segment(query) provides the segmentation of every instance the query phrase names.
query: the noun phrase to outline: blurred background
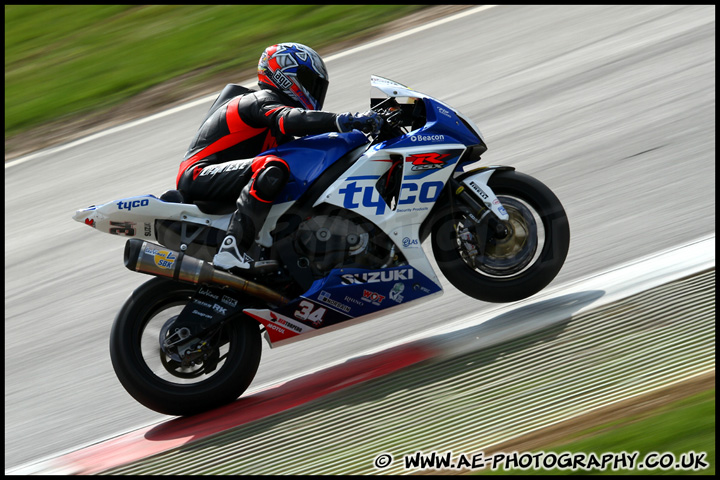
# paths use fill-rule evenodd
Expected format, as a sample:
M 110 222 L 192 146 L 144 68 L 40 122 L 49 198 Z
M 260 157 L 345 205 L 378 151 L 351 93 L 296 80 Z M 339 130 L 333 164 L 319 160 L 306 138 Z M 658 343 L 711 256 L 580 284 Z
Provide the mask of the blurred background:
M 550 287 L 561 287 L 715 233 L 715 6 L 521 6 L 327 5 L 237 6 L 5 5 L 5 461 L 6 469 L 167 419 L 138 405 L 119 385 L 109 362 L 108 339 L 113 317 L 132 290 L 150 278 L 128 271 L 122 264 L 123 242 L 71 221 L 75 210 L 130 195 L 159 194 L 173 186 L 180 160 L 213 99 L 226 83 L 253 83 L 258 56 L 270 44 L 293 40 L 313 47 L 327 60 L 331 82 L 325 108 L 334 112 L 367 110 L 370 74 L 385 76 L 445 101 L 476 121 L 490 146 L 483 159 L 487 164 L 511 165 L 548 185 L 563 202 L 571 222 L 571 249 L 564 268 Z M 476 399 L 465 411 L 480 411 L 490 402 L 509 404 L 509 399 L 544 393 L 541 409 L 567 413 L 563 402 L 569 397 L 579 409 L 585 396 L 631 384 L 658 388 L 677 383 L 673 392 L 642 404 L 659 408 L 643 410 L 640 432 L 621 430 L 639 420 L 637 409 L 624 416 L 601 415 L 559 437 L 532 444 L 537 451 L 574 442 L 577 431 L 591 441 L 599 431 L 617 436 L 577 447 L 583 451 L 707 451 L 714 471 L 714 325 L 708 324 L 687 342 L 708 347 L 699 351 L 664 343 L 692 330 L 677 315 L 697 308 L 695 300 L 678 308 L 671 303 L 672 292 L 651 301 L 659 308 L 632 336 L 611 336 L 593 344 L 602 328 L 582 330 L 583 348 L 566 357 L 548 359 L 530 373 L 523 359 L 534 355 L 532 348 L 561 344 L 574 331 L 572 321 L 545 337 L 477 358 L 443 366 L 456 372 L 431 378 L 427 372 L 416 373 L 367 398 L 359 388 L 340 404 L 343 417 L 364 424 L 359 408 L 407 394 L 422 401 L 406 411 L 432 412 L 463 397 Z M 265 344 L 260 369 L 251 389 L 322 368 L 349 356 L 474 315 L 501 325 L 508 320 L 491 305 L 469 299 L 444 281 L 445 294 L 433 303 L 271 351 Z M 396 458 L 423 448 L 439 451 L 478 448 L 516 433 L 503 426 L 483 434 L 479 423 L 448 426 L 439 421 L 412 418 L 392 429 L 402 438 L 386 445 L 375 429 L 355 429 L 356 441 L 374 442 L 371 453 L 392 452 Z M 483 377 L 473 388 L 493 393 L 488 399 L 455 394 L 452 382 L 498 365 L 512 357 L 502 377 Z M 698 372 L 645 361 L 670 357 L 675 350 L 694 352 L 683 364 L 713 365 L 711 376 L 688 387 L 684 378 Z M 598 368 L 632 365 L 616 377 L 599 376 L 577 389 L 552 394 L 563 379 L 590 378 L 588 359 Z M 441 19 L 451 19 L 427 29 L 344 55 L 347 49 Z M 316 423 L 337 406 L 324 404 L 306 413 Z M 541 372 L 560 363 L 568 368 L 550 383 Z M 446 429 L 464 433 L 464 440 L 436 441 Z M 292 413 L 275 421 L 278 430 L 295 428 Z M 125 125 L 175 106 L 183 108 L 148 121 Z M 337 473 L 333 460 L 310 473 Z M 531 308 L 517 313 L 531 322 L 540 312 Z M 442 393 L 431 399 L 422 396 L 436 384 Z M 365 472 L 374 457 L 368 452 L 366 465 L 348 471 Z M 656 326 L 677 324 L 673 334 Z M 487 389 L 512 377 L 517 382 Z
M 326 54 L 378 34 L 391 21 L 424 9 L 423 18 L 436 17 L 464 7 L 454 6 L 430 9 L 421 5 L 285 5 L 281 6 L 247 5 L 242 7 L 213 5 L 5 5 L 5 129 L 6 157 L 29 148 L 18 135 L 40 127 L 43 133 L 33 137 L 35 149 L 57 135 L 74 134 L 67 124 L 71 122 L 85 134 L 98 123 L 116 122 L 119 115 L 123 119 L 214 91 L 223 84 L 252 76 L 260 53 L 269 45 L 288 39 L 309 45 Z

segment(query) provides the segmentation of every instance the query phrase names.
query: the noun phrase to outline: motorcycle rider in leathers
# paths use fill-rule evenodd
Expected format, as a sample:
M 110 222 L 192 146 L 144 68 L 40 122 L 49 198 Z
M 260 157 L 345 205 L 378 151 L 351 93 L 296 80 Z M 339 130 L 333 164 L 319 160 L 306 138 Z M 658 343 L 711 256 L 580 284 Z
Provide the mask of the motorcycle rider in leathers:
M 255 260 L 246 255 L 264 222 L 275 199 L 282 191 L 289 179 L 290 167 L 283 159 L 273 155 L 260 155 L 265 151 L 301 136 L 333 132 L 348 132 L 356 128 L 377 133 L 383 120 L 373 112 L 353 115 L 348 112 L 339 114 L 321 111 L 329 84 L 326 66 L 321 58 L 313 49 L 299 43 L 281 43 L 267 48 L 261 56 L 258 65 L 258 91 L 250 91 L 230 99 L 212 112 L 200 127 L 186 154 L 177 178 L 177 186 L 186 200 L 235 201 L 237 209 L 232 216 L 226 236 L 213 260 L 215 268 L 237 272 L 253 272 Z

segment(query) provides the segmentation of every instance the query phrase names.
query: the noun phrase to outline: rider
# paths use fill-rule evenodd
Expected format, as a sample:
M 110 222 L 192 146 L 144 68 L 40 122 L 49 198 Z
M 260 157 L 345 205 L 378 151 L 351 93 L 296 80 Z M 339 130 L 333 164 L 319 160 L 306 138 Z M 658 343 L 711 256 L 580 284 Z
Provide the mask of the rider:
M 321 111 L 329 83 L 326 67 L 322 59 L 313 49 L 299 43 L 280 43 L 267 48 L 261 56 L 258 65 L 259 91 L 250 90 L 226 101 L 206 118 L 190 145 L 177 177 L 177 187 L 187 200 L 236 201 L 237 209 L 231 219 L 227 233 L 213 261 L 215 267 L 225 270 L 238 269 L 251 272 L 255 262 L 247 254 L 275 199 L 283 189 L 289 179 L 290 167 L 283 159 L 269 154 L 259 155 L 269 149 L 300 136 L 334 132 L 350 132 L 356 127 L 378 133 L 383 119 L 371 111 L 359 115 L 347 113 L 338 114 Z

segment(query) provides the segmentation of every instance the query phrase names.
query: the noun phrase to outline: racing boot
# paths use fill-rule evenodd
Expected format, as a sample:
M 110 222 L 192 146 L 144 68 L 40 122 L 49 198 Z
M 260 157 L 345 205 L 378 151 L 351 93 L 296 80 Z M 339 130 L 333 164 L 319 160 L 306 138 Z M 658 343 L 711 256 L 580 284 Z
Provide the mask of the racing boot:
M 227 235 L 223 241 L 218 253 L 214 256 L 213 263 L 216 268 L 223 270 L 229 271 L 234 269 L 247 270 L 249 271 L 252 265 L 252 258 L 245 253 L 241 252 L 238 247 L 236 238 L 232 235 Z
M 255 261 L 247 253 L 253 243 L 255 234 L 255 224 L 254 219 L 238 210 L 232 216 L 227 234 L 213 260 L 213 264 L 216 268 L 228 271 L 237 270 L 239 274 L 242 272 L 253 273 Z M 254 212 L 250 208 L 249 212 Z
M 260 167 L 256 172 L 250 183 L 243 188 L 237 201 L 237 210 L 232 216 L 227 234 L 213 260 L 213 264 L 217 268 L 228 271 L 235 270 L 239 273 L 255 273 L 256 267 L 264 269 L 276 268 L 278 262 L 272 261 L 265 261 L 256 263 L 247 253 L 253 245 L 257 233 L 262 226 L 272 206 L 272 201 L 280 192 L 287 181 L 287 171 L 274 166 L 269 166 L 265 168 Z

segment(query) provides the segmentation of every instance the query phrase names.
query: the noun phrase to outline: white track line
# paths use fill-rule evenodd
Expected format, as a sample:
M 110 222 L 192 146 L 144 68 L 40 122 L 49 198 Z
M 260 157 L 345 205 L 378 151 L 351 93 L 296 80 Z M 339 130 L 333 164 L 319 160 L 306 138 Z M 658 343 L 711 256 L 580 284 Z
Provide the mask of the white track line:
M 150 122 L 205 103 L 209 103 L 217 97 L 217 93 L 210 95 L 156 114 L 105 130 L 63 145 L 48 148 L 5 163 L 6 169 L 40 157 L 57 153 L 83 144 L 145 123 Z M 324 59 L 326 63 L 406 37 L 489 9 L 498 5 L 485 5 L 463 11 L 458 13 L 409 30 L 373 41 L 329 56 Z M 243 85 L 249 88 L 256 84 L 256 80 L 249 80 Z

